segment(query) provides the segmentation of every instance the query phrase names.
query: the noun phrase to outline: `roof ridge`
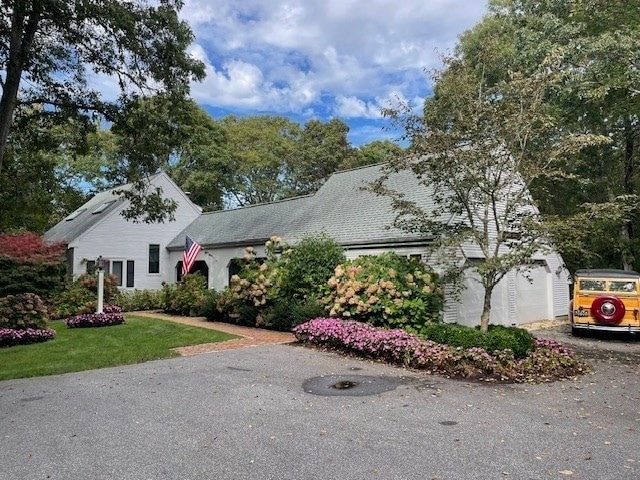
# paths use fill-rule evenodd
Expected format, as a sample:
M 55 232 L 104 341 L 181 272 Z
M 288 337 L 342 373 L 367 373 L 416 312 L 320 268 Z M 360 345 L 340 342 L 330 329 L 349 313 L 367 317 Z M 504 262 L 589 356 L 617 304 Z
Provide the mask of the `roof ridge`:
M 282 199 L 269 202 L 260 203 L 241 206 L 233 208 L 218 210 L 207 212 L 202 212 L 201 215 L 207 215 L 211 214 L 229 212 L 248 209 L 256 207 L 278 204 L 291 201 L 312 197 L 316 194 L 312 193 L 313 194 L 299 195 L 294 197 L 290 197 Z
M 390 163 L 387 161 L 381 161 L 383 162 L 378 162 L 376 163 L 358 166 L 344 169 L 340 170 L 337 170 L 330 175 L 327 180 L 332 176 L 336 174 L 340 174 L 373 167 L 378 167 Z

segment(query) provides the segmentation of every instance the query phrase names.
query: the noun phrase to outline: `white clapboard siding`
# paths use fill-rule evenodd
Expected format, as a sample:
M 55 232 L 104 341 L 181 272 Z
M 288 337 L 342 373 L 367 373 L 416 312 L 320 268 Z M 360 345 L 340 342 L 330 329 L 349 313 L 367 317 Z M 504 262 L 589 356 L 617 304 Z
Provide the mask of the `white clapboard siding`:
M 123 289 L 126 284 L 126 267 L 129 260 L 134 261 L 134 289 L 160 289 L 163 281 L 171 281 L 168 269 L 169 256 L 166 245 L 194 220 L 199 216 L 200 211 L 165 173 L 153 178 L 153 187 L 161 187 L 164 197 L 174 199 L 178 204 L 174 221 L 150 224 L 133 222 L 125 220 L 120 213 L 128 206 L 128 202 L 122 201 L 118 208 L 112 210 L 100 221 L 69 243 L 69 247 L 74 249 L 73 272 L 75 276 L 86 272 L 86 260 L 95 260 L 99 255 L 110 260 L 123 261 Z M 148 273 L 150 244 L 160 245 L 160 273 L 152 274 Z

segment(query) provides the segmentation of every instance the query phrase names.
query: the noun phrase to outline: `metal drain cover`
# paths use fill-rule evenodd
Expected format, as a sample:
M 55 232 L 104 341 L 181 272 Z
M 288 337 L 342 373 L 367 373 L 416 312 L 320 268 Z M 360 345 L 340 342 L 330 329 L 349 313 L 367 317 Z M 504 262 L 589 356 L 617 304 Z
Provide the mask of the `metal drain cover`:
M 358 375 L 328 375 L 307 379 L 303 384 L 303 388 L 306 393 L 323 396 L 363 396 L 374 395 L 393 390 L 399 386 L 406 383 L 402 378 L 370 376 Z

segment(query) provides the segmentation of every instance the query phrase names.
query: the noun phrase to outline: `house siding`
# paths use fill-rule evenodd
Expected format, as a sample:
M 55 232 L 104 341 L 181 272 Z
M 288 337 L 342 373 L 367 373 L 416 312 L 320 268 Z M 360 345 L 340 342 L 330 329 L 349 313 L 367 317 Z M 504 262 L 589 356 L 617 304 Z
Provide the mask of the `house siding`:
M 112 210 L 100 221 L 69 243 L 69 247 L 74 249 L 73 274 L 76 276 L 86 272 L 86 262 L 101 256 L 112 261 L 123 261 L 122 288 L 126 288 L 126 261 L 134 261 L 134 289 L 160 289 L 162 282 L 172 281 L 166 267 L 169 262 L 169 253 L 166 248 L 168 243 L 199 216 L 200 211 L 164 173 L 154 179 L 153 186 L 162 188 L 164 197 L 176 200 L 178 204 L 175 214 L 175 221 L 148 224 L 131 222 L 122 217 L 121 213 L 127 206 L 129 202 L 120 202 L 118 208 Z M 160 274 L 148 274 L 149 244 L 160 244 Z

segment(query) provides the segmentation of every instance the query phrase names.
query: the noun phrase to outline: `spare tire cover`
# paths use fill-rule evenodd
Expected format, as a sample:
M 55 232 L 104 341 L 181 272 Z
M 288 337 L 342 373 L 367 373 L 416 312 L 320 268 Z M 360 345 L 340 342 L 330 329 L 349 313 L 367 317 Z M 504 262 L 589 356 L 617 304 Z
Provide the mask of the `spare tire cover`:
M 594 317 L 601 323 L 612 324 L 619 323 L 623 318 L 625 314 L 625 307 L 623 302 L 619 298 L 611 296 L 603 296 L 597 298 L 592 302 L 591 311 Z

